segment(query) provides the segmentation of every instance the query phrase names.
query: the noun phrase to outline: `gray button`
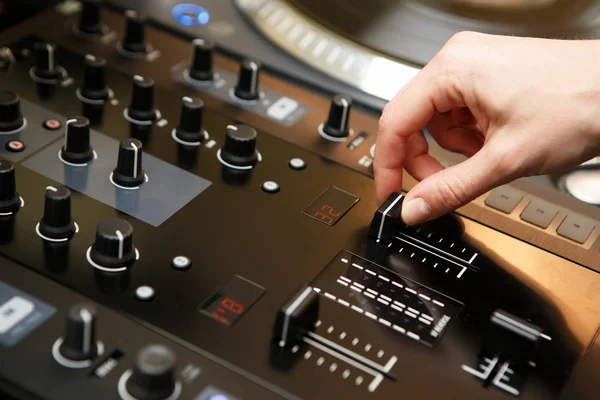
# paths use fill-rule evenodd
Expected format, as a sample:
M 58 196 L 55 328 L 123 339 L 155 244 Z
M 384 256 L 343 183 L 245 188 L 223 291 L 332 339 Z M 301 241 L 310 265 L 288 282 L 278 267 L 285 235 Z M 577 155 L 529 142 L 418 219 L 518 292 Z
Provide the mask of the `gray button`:
M 299 158 L 294 158 L 289 161 L 289 165 L 292 169 L 297 170 L 301 170 L 305 168 L 306 167 L 306 163 L 303 159 Z
M 523 197 L 522 193 L 510 187 L 506 186 L 501 186 L 501 187 L 494 189 L 486 199 L 485 204 L 495 209 L 503 212 L 509 214 L 513 211 L 522 199 Z
M 559 208 L 553 204 L 537 199 L 532 200 L 521 214 L 520 218 L 541 228 L 547 228 L 558 213 Z
M 586 241 L 596 225 L 596 221 L 590 219 L 576 214 L 571 214 L 566 217 L 557 230 L 557 233 L 562 236 L 582 244 Z
M 262 186 L 263 191 L 267 192 L 268 193 L 276 193 L 279 191 L 280 187 L 276 182 L 272 181 L 267 181 L 263 183 Z
M 172 267 L 178 269 L 186 269 L 190 268 L 192 262 L 190 258 L 182 255 L 181 255 L 174 257 L 172 260 Z
M 141 286 L 136 289 L 135 295 L 137 299 L 145 301 L 150 300 L 155 297 L 155 291 L 152 287 L 148 286 Z

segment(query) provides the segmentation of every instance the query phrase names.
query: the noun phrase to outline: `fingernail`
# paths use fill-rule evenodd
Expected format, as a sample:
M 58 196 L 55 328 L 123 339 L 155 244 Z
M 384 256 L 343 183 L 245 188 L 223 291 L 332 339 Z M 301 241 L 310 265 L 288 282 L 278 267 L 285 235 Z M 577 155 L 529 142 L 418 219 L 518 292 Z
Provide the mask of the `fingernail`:
M 427 220 L 431 212 L 429 205 L 421 198 L 418 198 L 405 203 L 402 206 L 401 217 L 404 222 L 409 225 L 414 225 Z

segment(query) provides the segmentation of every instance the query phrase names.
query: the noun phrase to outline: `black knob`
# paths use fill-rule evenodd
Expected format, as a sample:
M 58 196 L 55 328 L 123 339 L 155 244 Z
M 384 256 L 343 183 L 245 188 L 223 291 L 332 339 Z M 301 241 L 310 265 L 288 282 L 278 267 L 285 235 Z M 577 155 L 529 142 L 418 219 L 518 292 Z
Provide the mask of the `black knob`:
M 148 122 L 154 121 L 157 117 L 157 112 L 154 106 L 154 90 L 155 82 L 150 78 L 135 75 L 133 79 L 133 84 L 131 102 L 127 112 L 129 117 L 135 121 Z
M 136 187 L 142 184 L 145 180 L 145 174 L 142 168 L 142 149 L 143 145 L 138 139 L 123 139 L 119 145 L 117 166 L 113 171 L 112 178 L 114 183 L 121 186 L 128 187 Z
M 121 44 L 123 50 L 127 52 L 139 55 L 146 53 L 148 47 L 145 38 L 145 27 L 147 19 L 145 16 L 140 14 L 133 10 L 129 10 L 124 13 L 126 19 L 125 36 Z
M 252 127 L 245 125 L 228 125 L 224 145 L 220 152 L 220 157 L 225 163 L 240 167 L 245 167 L 254 166 L 259 160 L 259 155 L 256 148 L 257 131 Z
M 105 75 L 106 61 L 105 59 L 96 57 L 92 55 L 86 55 L 84 59 L 84 66 L 82 84 L 80 91 L 81 96 L 85 99 L 92 100 L 98 100 L 105 101 L 108 97 L 108 89 L 105 82 Z
M 95 241 L 91 248 L 90 255 L 93 262 L 103 267 L 111 269 L 117 269 L 132 265 L 136 258 L 136 253 L 133 244 L 133 228 L 127 221 L 120 219 L 111 219 L 100 222 L 97 226 Z
M 70 238 L 75 232 L 76 227 L 71 215 L 71 193 L 69 189 L 63 186 L 53 187 L 55 186 L 47 186 L 45 194 L 44 214 L 39 224 L 39 231 L 42 235 L 52 239 L 61 239 Z
M 188 72 L 190 78 L 197 81 L 212 81 L 214 77 L 213 66 L 213 55 L 215 47 L 214 43 L 212 41 L 202 38 L 193 40 L 193 44 L 194 48 L 193 53 L 192 62 Z
M 77 29 L 81 32 L 87 35 L 102 35 L 105 30 L 105 26 L 101 22 L 100 8 L 101 0 L 82 0 L 82 9 Z
M 193 99 L 189 97 L 183 97 L 182 102 L 180 121 L 179 125 L 176 129 L 176 134 L 177 138 L 185 142 L 192 143 L 200 143 L 204 140 L 205 136 L 203 128 L 203 114 L 204 104 L 201 99 Z
M 33 71 L 34 75 L 39 79 L 54 81 L 59 79 L 62 77 L 61 68 L 57 63 L 56 56 L 56 47 L 54 44 L 46 43 L 36 43 L 34 46 L 36 57 L 36 62 Z
M 68 312 L 66 324 L 66 331 L 59 349 L 60 354 L 68 360 L 77 361 L 91 360 L 98 355 L 98 345 L 96 339 L 96 310 L 90 305 L 78 305 L 70 308 Z
M 350 134 L 349 122 L 349 118 L 352 104 L 352 100 L 346 96 L 338 95 L 333 97 L 330 108 L 328 119 L 322 126 L 322 130 L 324 134 L 335 139 L 344 139 Z
M 9 160 L 0 160 L 0 215 L 4 215 L 16 212 L 20 209 L 21 203 L 20 197 L 16 191 L 16 182 L 14 165 Z
M 166 347 L 161 345 L 151 345 L 144 348 L 138 353 L 133 371 L 125 386 L 127 391 L 133 398 L 141 400 L 164 400 L 171 397 L 177 389 L 179 390 L 175 375 L 176 358 L 173 352 Z
M 238 81 L 234 91 L 235 96 L 243 100 L 256 100 L 260 97 L 259 88 L 259 78 L 261 66 L 259 62 L 250 59 L 246 59 L 241 63 L 240 68 Z
M 0 90 L 0 132 L 11 132 L 22 127 L 24 123 L 24 120 L 20 110 L 20 97 L 15 93 L 8 90 Z
M 61 150 L 61 158 L 68 163 L 79 164 L 84 164 L 93 159 L 93 150 L 90 144 L 90 124 L 88 119 L 84 117 L 77 117 L 67 120 L 66 124 L 64 145 Z

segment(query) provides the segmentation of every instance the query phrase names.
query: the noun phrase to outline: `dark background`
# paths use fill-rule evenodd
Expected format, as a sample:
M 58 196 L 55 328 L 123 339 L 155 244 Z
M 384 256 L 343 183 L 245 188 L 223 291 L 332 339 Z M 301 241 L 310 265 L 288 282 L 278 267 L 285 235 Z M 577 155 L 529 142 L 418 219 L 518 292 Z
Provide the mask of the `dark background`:
M 14 25 L 44 9 L 58 3 L 58 0 L 0 0 L 0 31 Z

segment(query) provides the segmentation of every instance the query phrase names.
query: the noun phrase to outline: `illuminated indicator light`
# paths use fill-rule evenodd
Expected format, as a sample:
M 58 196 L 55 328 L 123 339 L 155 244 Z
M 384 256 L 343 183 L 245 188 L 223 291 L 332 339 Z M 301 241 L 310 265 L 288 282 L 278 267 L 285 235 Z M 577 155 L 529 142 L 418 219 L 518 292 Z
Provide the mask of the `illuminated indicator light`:
M 208 23 L 210 19 L 210 13 L 204 8 L 198 5 L 194 4 L 185 3 L 174 6 L 172 10 L 172 15 L 175 20 L 180 24 L 187 27 L 192 26 L 197 26 L 204 25 Z

